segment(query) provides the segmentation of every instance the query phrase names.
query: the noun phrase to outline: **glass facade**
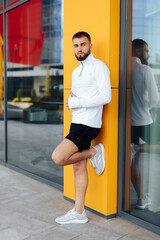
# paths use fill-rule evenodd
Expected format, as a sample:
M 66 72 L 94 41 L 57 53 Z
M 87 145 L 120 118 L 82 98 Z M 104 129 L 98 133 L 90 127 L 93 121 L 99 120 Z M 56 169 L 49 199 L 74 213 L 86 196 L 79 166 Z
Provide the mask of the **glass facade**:
M 131 78 L 131 152 L 131 175 L 130 198 L 130 214 L 142 219 L 155 225 L 160 226 L 160 197 L 159 193 L 160 189 L 160 176 L 159 172 L 160 166 L 160 43 L 160 4 L 159 0 L 153 0 L 155 1 L 147 0 L 142 1 L 136 0 L 132 0 L 132 58 L 131 63 L 132 67 Z
M 0 0 L 0 12 L 3 8 L 3 0 Z
M 4 87 L 3 70 L 3 15 L 0 15 L 0 161 L 3 161 L 4 159 L 4 103 L 3 99 L 4 93 Z
M 6 16 L 7 48 L 7 125 L 8 163 L 29 172 L 59 184 L 63 186 L 63 168 L 55 165 L 51 159 L 52 150 L 63 140 L 63 4 L 62 0 L 31 0 L 7 12 Z M 2 118 L 0 115 L 0 132 L 4 129 Z M 0 133 L 0 142 L 5 140 Z M 19 1 L 7 1 L 11 4 Z M 0 158 L 4 159 L 3 155 L 1 153 Z M 2 145 L 0 145 L 0 154 L 1 152 Z
M 16 3 L 22 1 L 20 0 L 6 0 L 7 7 L 8 6 L 10 6 Z

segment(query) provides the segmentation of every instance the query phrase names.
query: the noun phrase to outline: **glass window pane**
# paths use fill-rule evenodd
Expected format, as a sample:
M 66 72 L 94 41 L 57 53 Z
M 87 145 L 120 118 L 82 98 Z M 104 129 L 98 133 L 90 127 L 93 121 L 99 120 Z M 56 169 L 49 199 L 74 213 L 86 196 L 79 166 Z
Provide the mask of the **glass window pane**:
M 8 7 L 16 3 L 22 1 L 20 0 L 8 0 L 6 1 L 7 7 Z
M 3 72 L 3 15 L 0 15 L 0 161 L 4 161 L 4 109 L 3 105 L 4 89 Z
M 7 37 L 8 49 L 7 56 L 8 60 L 7 65 L 8 93 L 8 162 L 28 171 L 55 182 L 59 184 L 63 184 L 63 169 L 54 164 L 51 158 L 52 151 L 60 143 L 63 138 L 63 58 L 62 54 L 63 50 L 62 45 L 63 40 L 62 29 L 62 0 L 45 1 L 37 0 L 32 0 L 7 13 Z
M 4 10 L 3 9 L 3 0 L 0 0 L 0 11 Z
M 132 180 L 130 196 L 131 196 L 131 209 L 130 213 L 135 216 L 160 227 L 160 196 L 159 192 L 160 188 L 159 181 L 160 183 L 160 176 L 159 172 L 160 166 L 160 43 L 160 1 L 156 0 L 152 1 L 148 0 L 141 1 L 141 5 L 139 0 L 133 0 L 132 17 L 132 84 L 131 119 L 131 180 Z

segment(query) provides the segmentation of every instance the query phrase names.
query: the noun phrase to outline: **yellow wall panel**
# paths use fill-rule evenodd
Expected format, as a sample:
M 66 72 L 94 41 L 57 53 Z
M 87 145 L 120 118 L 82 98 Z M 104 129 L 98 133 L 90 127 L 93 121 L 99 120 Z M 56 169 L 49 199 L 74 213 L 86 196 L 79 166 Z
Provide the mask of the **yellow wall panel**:
M 110 3 L 111 10 L 110 21 L 110 49 L 109 66 L 111 74 L 111 77 L 112 87 L 117 88 L 119 87 L 119 40 L 120 32 L 119 28 L 120 22 L 120 0 L 111 0 Z
M 99 0 L 101 1 L 93 0 L 83 0 L 79 1 L 71 0 L 64 0 L 64 79 L 65 77 L 64 84 L 64 88 L 71 88 L 71 73 L 75 67 L 79 65 L 78 61 L 76 60 L 74 55 L 72 41 L 72 37 L 76 32 L 81 31 L 87 31 L 91 36 L 93 47 L 93 53 L 95 57 L 99 58 L 107 64 L 109 64 L 109 40 L 110 18 L 110 11 L 106 10 L 110 8 L 110 0 Z
M 111 74 L 112 98 L 111 103 L 104 106 L 103 123 L 101 133 L 93 142 L 94 145 L 100 142 L 104 144 L 105 150 L 106 168 L 104 172 L 101 176 L 97 176 L 93 168 L 87 165 L 89 178 L 89 182 L 86 197 L 85 205 L 94 210 L 107 216 L 110 215 L 115 214 L 117 210 L 117 165 L 118 159 L 117 155 L 118 149 L 118 116 L 119 74 L 119 30 L 120 0 L 84 0 L 80 1 L 70 0 L 64 0 L 64 90 L 64 103 L 67 96 L 68 98 L 71 85 L 71 74 L 74 68 L 79 64 L 74 55 L 73 50 L 72 41 L 71 39 L 74 33 L 78 31 L 86 31 L 91 35 L 93 46 L 92 52 L 95 57 L 100 59 L 106 63 L 109 66 Z M 68 166 L 64 168 L 64 196 L 74 200 L 75 199 L 74 186 L 74 181 L 73 166 Z M 71 118 L 71 112 L 64 107 L 64 135 L 68 134 Z
M 72 112 L 70 109 L 69 111 L 67 107 L 65 107 L 65 105 L 66 99 L 69 98 L 70 93 L 70 89 L 68 90 L 64 90 L 64 95 L 63 99 L 64 105 L 64 136 L 66 136 L 68 134 L 71 122 L 72 116 Z
M 66 196 L 72 199 L 75 199 L 74 186 L 74 181 L 73 166 L 71 165 L 64 167 L 64 196 Z M 71 90 L 64 90 L 64 138 L 69 132 L 71 121 L 72 111 L 65 107 L 65 102 L 67 97 L 68 98 L 70 93 L 68 92 Z
M 117 176 L 118 148 L 118 106 L 119 90 L 117 89 L 112 89 L 112 100 L 110 104 L 108 106 L 108 143 L 107 147 L 108 153 L 107 166 L 108 170 L 107 179 L 107 193 L 108 197 L 107 206 L 107 215 L 109 215 L 113 214 L 113 210 L 115 213 L 117 209 Z

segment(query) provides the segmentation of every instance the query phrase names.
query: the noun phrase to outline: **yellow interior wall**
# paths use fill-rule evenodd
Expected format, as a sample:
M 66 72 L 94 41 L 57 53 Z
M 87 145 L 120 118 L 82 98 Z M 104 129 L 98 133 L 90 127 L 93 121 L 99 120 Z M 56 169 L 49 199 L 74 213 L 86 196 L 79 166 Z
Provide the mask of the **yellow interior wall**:
M 72 72 L 79 64 L 74 55 L 72 43 L 72 38 L 73 34 L 79 31 L 87 31 L 91 36 L 93 47 L 92 53 L 95 57 L 100 59 L 106 63 L 110 70 L 111 74 L 112 100 L 110 104 L 104 106 L 103 123 L 101 132 L 97 139 L 93 141 L 93 145 L 100 142 L 104 143 L 105 150 L 106 168 L 104 172 L 101 176 L 97 176 L 93 168 L 88 166 L 89 183 L 86 195 L 85 205 L 94 210 L 105 215 L 115 214 L 117 210 L 117 166 L 118 132 L 118 96 L 119 92 L 118 88 L 119 84 L 119 24 L 120 4 L 120 0 L 83 0 L 79 1 L 71 0 L 64 0 L 64 101 L 69 96 L 69 92 L 71 88 L 71 76 Z M 64 196 L 74 200 L 75 200 L 73 166 L 66 166 L 64 169 Z M 71 112 L 64 105 L 64 136 L 68 135 L 71 119 Z

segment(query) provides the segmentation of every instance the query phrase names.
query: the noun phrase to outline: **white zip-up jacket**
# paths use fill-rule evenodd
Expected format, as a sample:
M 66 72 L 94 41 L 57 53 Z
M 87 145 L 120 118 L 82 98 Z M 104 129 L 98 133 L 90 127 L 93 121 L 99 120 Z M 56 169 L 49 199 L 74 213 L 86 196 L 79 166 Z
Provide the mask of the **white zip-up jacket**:
M 133 57 L 132 81 L 132 96 L 131 109 L 131 113 L 132 119 L 131 117 L 132 126 L 144 126 L 153 123 L 153 121 L 150 113 L 150 109 L 155 106 L 156 106 L 159 100 L 159 94 L 152 70 L 149 66 L 142 64 L 140 59 L 136 57 Z
M 102 123 L 102 119 L 103 105 L 109 103 L 111 100 L 111 91 L 110 76 L 110 72 L 108 68 L 102 61 L 95 58 L 90 54 L 85 60 L 80 62 L 81 64 L 73 71 L 72 76 L 72 87 L 71 91 L 77 96 L 75 97 L 69 97 L 68 103 L 69 109 L 73 110 L 72 113 L 72 123 L 84 124 L 85 125 L 96 128 L 101 128 Z

